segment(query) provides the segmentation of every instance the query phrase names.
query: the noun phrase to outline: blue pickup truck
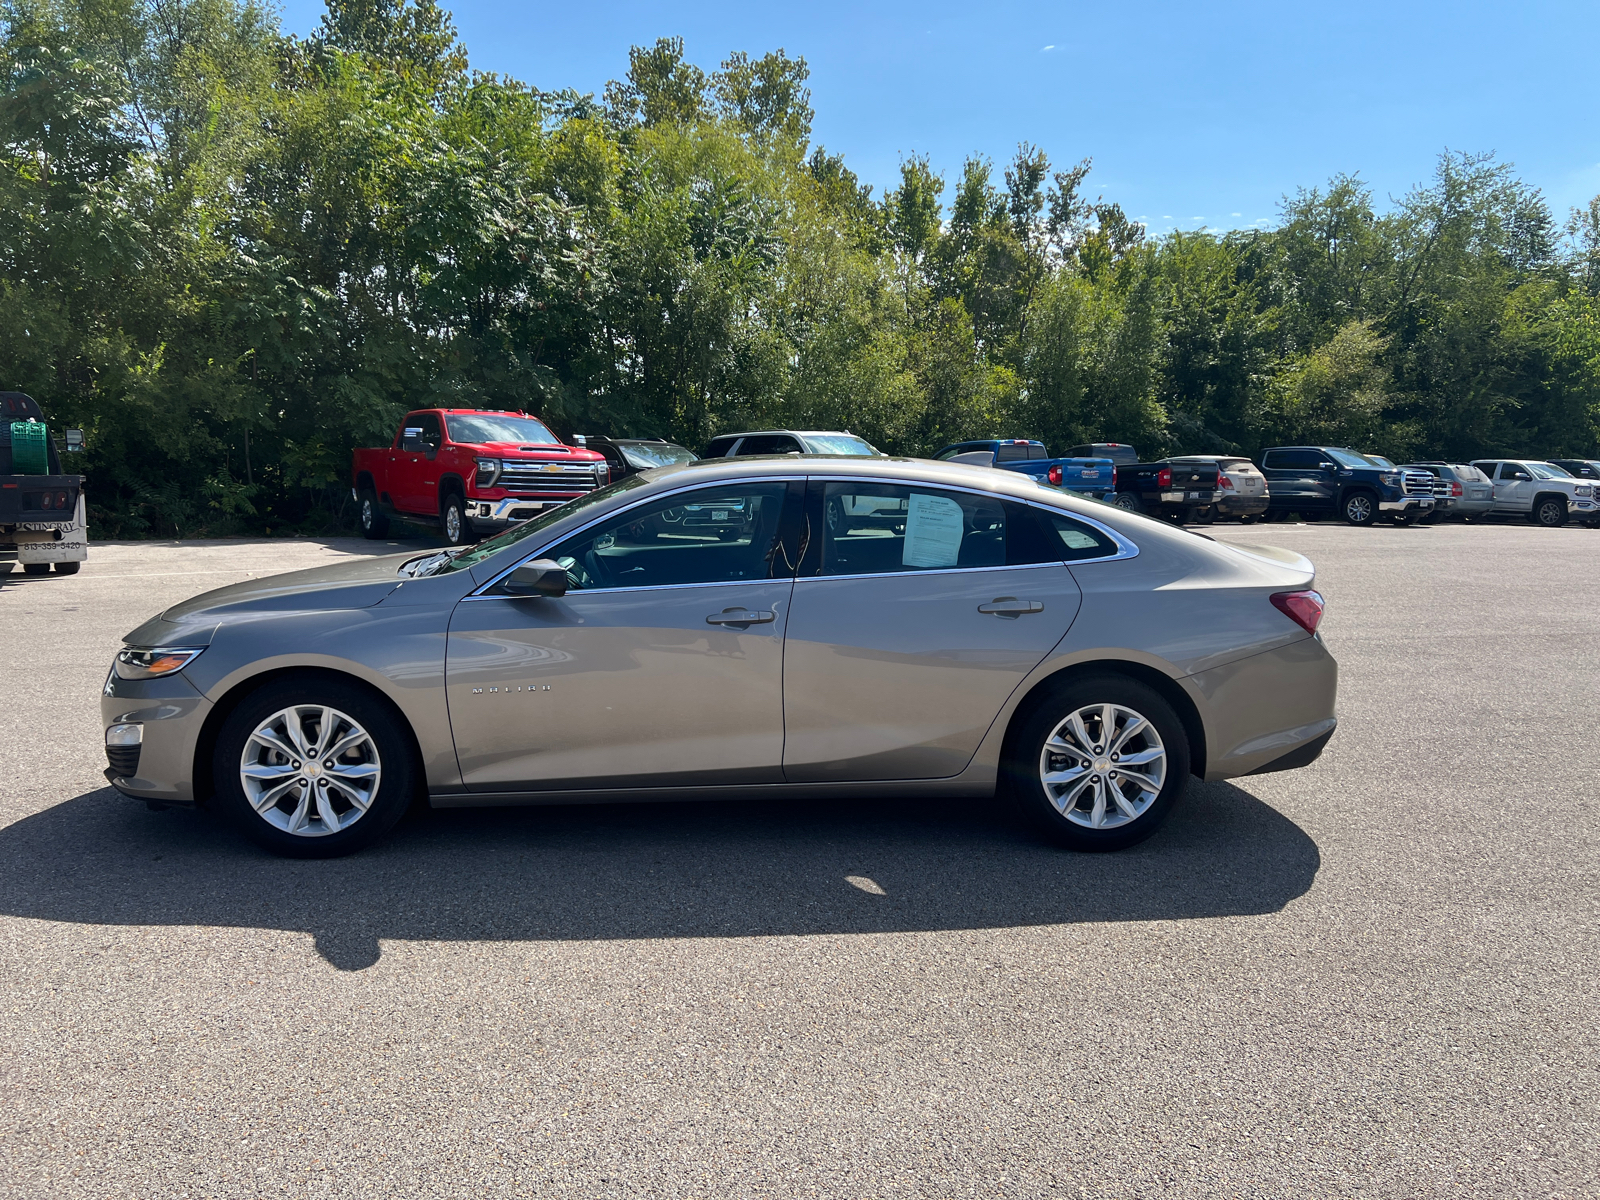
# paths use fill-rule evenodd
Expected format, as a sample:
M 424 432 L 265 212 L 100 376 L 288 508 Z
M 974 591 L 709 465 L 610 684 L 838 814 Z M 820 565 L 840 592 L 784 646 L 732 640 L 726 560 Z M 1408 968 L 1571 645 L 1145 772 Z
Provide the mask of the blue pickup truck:
M 932 456 L 936 460 L 984 466 L 1025 474 L 1040 484 L 1104 499 L 1116 491 L 1115 468 L 1111 458 L 1051 458 L 1042 442 L 1026 439 L 992 439 L 957 443 L 944 447 Z

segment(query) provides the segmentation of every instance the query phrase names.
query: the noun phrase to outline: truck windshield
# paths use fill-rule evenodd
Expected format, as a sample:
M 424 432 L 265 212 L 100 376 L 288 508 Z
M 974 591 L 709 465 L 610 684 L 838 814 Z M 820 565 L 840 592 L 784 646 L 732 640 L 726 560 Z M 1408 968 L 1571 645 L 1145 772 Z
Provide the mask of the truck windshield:
M 401 564 L 401 573 L 422 577 L 446 574 L 468 568 L 527 538 L 536 535 L 553 524 L 595 504 L 642 485 L 647 481 L 642 475 L 633 475 L 604 487 L 594 490 L 514 526 L 464 551 L 445 551 Z
M 479 413 L 468 415 L 446 414 L 445 420 L 450 440 L 458 444 L 472 445 L 496 443 L 560 444 L 558 440 L 542 422 L 534 418 L 504 414 Z
M 1370 469 L 1375 465 L 1364 456 L 1348 449 L 1336 448 L 1326 448 L 1323 452 L 1333 459 L 1339 466 L 1356 469 Z
M 1565 469 L 1553 465 L 1537 463 L 1525 463 L 1524 466 L 1538 479 L 1559 479 L 1574 478 Z

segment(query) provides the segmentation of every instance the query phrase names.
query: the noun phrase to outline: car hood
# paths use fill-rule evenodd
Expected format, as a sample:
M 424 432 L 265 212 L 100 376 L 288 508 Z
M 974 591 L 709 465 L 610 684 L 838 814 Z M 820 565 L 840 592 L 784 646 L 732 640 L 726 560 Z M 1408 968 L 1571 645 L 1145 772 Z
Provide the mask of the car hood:
M 491 442 L 487 443 L 456 443 L 475 452 L 491 456 L 544 455 L 570 461 L 603 461 L 604 456 L 599 452 L 579 447 L 571 447 L 554 443 L 550 444 L 511 442 Z
M 253 579 L 206 592 L 176 604 L 124 636 L 125 643 L 148 646 L 173 644 L 176 640 L 199 645 L 207 644 L 218 625 L 264 613 L 315 610 L 367 608 L 378 603 L 405 580 L 398 572 L 399 565 L 419 555 L 414 552 L 361 558 L 304 570 Z

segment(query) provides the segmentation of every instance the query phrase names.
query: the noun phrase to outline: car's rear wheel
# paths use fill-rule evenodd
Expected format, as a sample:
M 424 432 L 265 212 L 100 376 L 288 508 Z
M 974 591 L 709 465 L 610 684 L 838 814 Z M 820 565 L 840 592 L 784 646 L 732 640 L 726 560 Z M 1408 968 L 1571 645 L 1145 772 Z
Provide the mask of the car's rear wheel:
M 460 496 L 451 494 L 444 500 L 441 510 L 441 525 L 445 540 L 452 546 L 461 546 L 470 544 L 478 540 L 465 513 L 464 502 Z
M 389 518 L 382 512 L 377 495 L 371 488 L 361 490 L 359 502 L 359 521 L 363 536 L 369 539 L 381 539 L 387 536 L 389 527 Z
M 223 724 L 213 763 L 214 802 L 247 836 L 272 852 L 293 857 L 333 857 L 361 849 L 387 832 L 404 813 L 412 798 L 415 776 L 410 741 L 388 708 L 361 688 L 315 677 L 290 677 L 264 686 L 239 705 Z
M 1186 784 L 1190 761 L 1187 734 L 1170 705 L 1149 686 L 1122 675 L 1104 674 L 1071 679 L 1032 708 L 1010 742 L 1005 770 L 1007 783 L 1023 811 L 1046 836 L 1071 849 L 1094 851 L 1118 850 L 1146 839 L 1161 825 Z
M 1376 518 L 1378 510 L 1377 502 L 1372 493 L 1364 491 L 1353 491 L 1346 495 L 1341 505 L 1341 514 L 1348 523 L 1359 526 L 1367 526 L 1372 524 Z
M 1531 515 L 1534 522 L 1544 527 L 1553 528 L 1564 526 L 1568 517 L 1568 510 L 1565 501 L 1557 497 L 1545 496 L 1538 500 Z
M 1193 509 L 1190 515 L 1190 519 L 1193 523 L 1202 524 L 1210 524 L 1214 523 L 1217 513 L 1215 506 L 1204 506 Z
M 1137 512 L 1142 511 L 1142 504 L 1138 494 L 1129 492 L 1118 492 L 1113 495 L 1112 503 L 1124 509 Z
M 50 573 L 51 568 L 51 564 L 47 563 L 25 563 L 21 566 L 25 575 L 45 575 Z
M 75 574 L 80 570 L 81 563 L 77 561 L 62 561 L 54 564 L 54 568 L 55 573 L 63 575 L 70 575 Z

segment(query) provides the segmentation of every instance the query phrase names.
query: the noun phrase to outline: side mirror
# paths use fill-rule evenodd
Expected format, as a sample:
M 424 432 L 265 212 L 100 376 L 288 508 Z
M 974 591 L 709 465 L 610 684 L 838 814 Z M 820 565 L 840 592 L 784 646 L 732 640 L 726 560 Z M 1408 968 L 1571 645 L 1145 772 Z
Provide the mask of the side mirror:
M 1511 478 L 1515 481 L 1528 481 L 1532 478 L 1530 475 L 1524 472 L 1519 471 L 1512 474 Z
M 79 429 L 67 429 L 63 431 L 64 444 L 63 449 L 67 452 L 82 452 L 85 447 L 83 431 Z
M 549 559 L 538 559 L 518 567 L 502 582 L 502 589 L 511 595 L 556 597 L 565 596 L 567 589 L 567 572 L 561 565 Z

